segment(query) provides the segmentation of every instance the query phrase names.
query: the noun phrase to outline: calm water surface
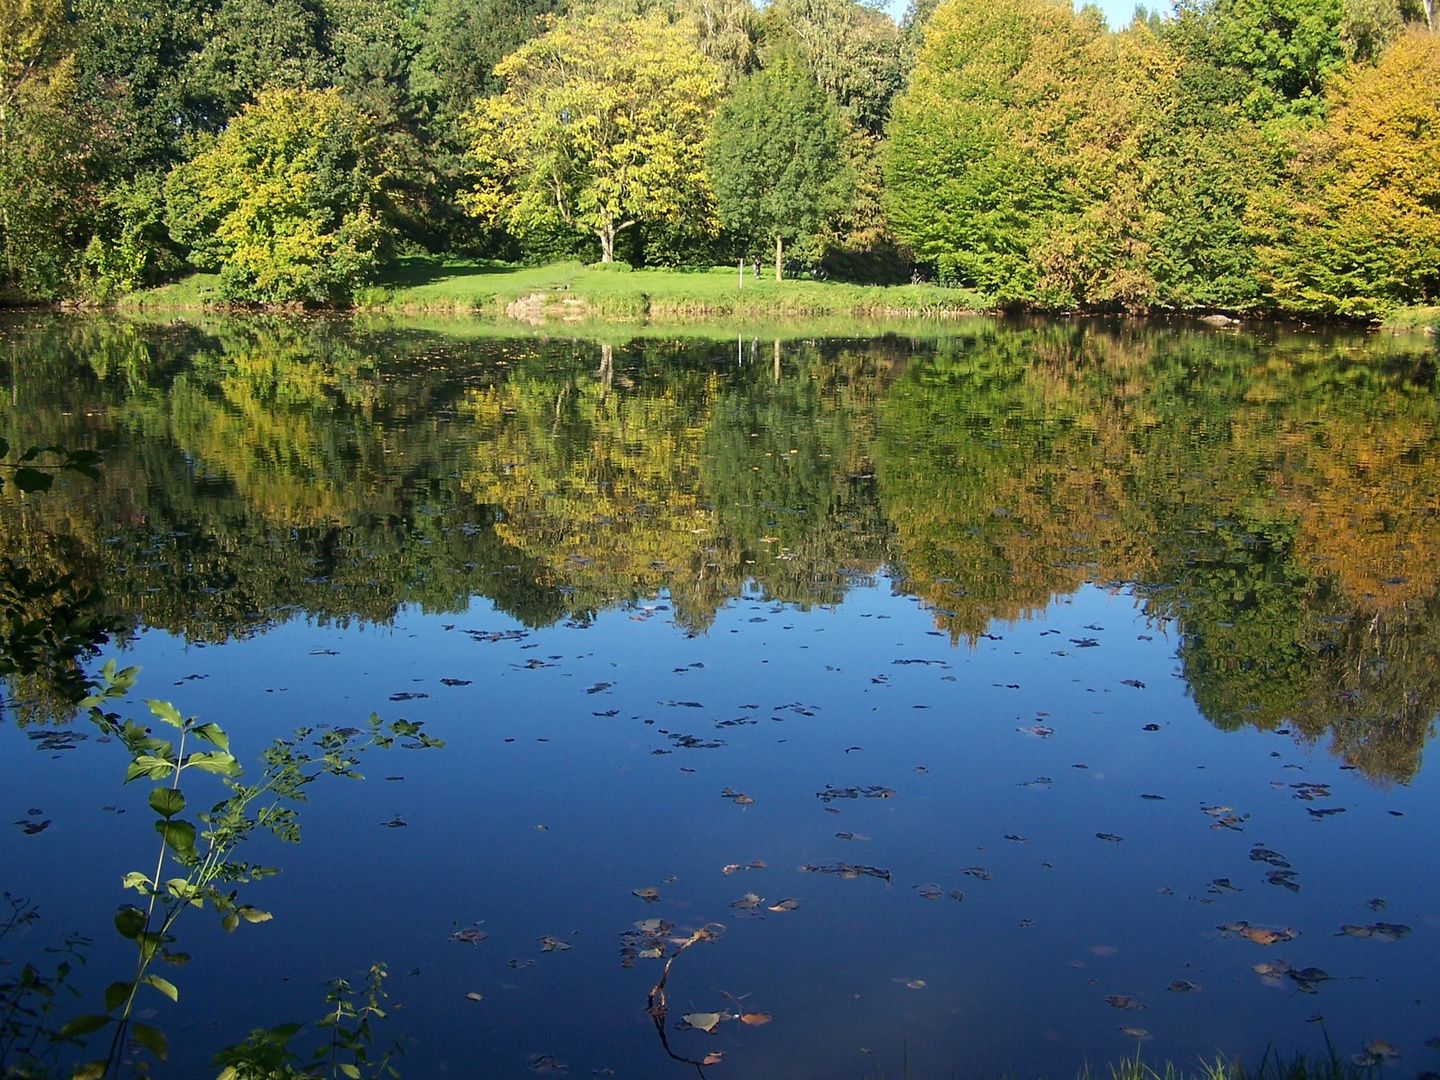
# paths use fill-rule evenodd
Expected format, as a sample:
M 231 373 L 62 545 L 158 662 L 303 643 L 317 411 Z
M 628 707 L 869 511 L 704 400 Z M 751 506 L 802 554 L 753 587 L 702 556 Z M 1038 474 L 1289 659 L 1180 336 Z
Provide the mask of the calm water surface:
M 1440 786 L 1423 760 L 1440 701 L 1440 457 L 1433 355 L 1421 341 L 1134 326 L 955 324 L 928 335 L 857 338 L 497 337 L 480 327 L 253 320 L 176 324 L 37 317 L 0 326 L 0 433 L 12 443 L 99 447 L 104 476 L 23 499 L 5 487 L 0 544 L 29 566 L 97 583 L 117 631 L 101 654 L 143 667 L 137 691 L 223 725 L 242 761 L 299 725 L 355 726 L 371 713 L 422 721 L 445 749 L 370 755 L 364 781 L 328 781 L 312 791 L 300 847 L 261 842 L 252 858 L 284 868 L 245 895 L 276 918 L 227 937 L 207 914 L 181 924 L 180 1003 L 155 1008 L 174 1050 L 158 1076 L 203 1077 L 210 1054 L 257 1026 L 319 1016 L 323 980 L 387 963 L 392 1032 L 414 1039 L 400 1069 L 408 1077 L 681 1076 L 644 1009 L 662 960 L 622 954 L 622 934 L 646 919 L 725 932 L 681 954 L 669 974 L 669 1049 L 683 1059 L 724 1052 L 708 1077 L 846 1077 L 909 1076 L 1071 1076 L 1085 1061 L 1211 1057 L 1391 1042 L 1393 1076 L 1440 1069 L 1440 994 Z M 11 678 L 0 725 L 0 886 L 40 904 L 41 922 L 2 943 L 7 960 L 24 960 L 72 928 L 93 934 L 85 1011 L 129 960 L 109 926 L 123 875 L 154 857 L 145 790 L 121 787 L 123 751 L 86 735 L 44 675 Z M 682 1013 L 770 1013 L 770 1023 L 676 1031 Z M 1294 933 L 1266 946 L 1217 928 L 1242 923 Z M 1315 982 L 1255 973 L 1275 961 L 1327 974 Z

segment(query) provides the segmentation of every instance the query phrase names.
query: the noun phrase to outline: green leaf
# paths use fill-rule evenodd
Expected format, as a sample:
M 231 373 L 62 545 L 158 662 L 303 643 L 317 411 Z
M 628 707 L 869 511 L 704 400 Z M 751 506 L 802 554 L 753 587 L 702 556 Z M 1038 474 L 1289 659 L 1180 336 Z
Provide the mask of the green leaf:
M 164 820 L 155 822 L 155 828 L 162 836 L 166 845 L 180 855 L 186 855 L 194 852 L 195 848 L 196 829 L 194 825 L 185 821 Z
M 238 927 L 240 919 L 238 915 L 231 911 L 222 918 L 222 927 L 226 933 L 231 933 Z
M 186 803 L 182 793 L 178 789 L 163 787 L 156 787 L 149 796 L 149 804 L 155 812 L 168 819 L 183 811 Z
M 17 470 L 14 476 L 14 482 L 21 491 L 28 493 L 49 491 L 53 483 L 53 477 L 49 474 L 33 468 L 25 467 Z
M 147 963 L 162 950 L 167 940 L 166 936 L 158 933 L 141 932 L 136 939 L 142 961 Z
M 111 1017 L 97 1014 L 82 1014 L 71 1019 L 61 1028 L 60 1035 L 61 1039 L 69 1039 L 90 1034 L 104 1027 L 111 1021 Z
M 135 1043 L 150 1051 L 160 1060 L 165 1060 L 168 1053 L 168 1043 L 163 1033 L 157 1028 L 147 1024 L 137 1022 L 131 1025 L 131 1036 Z
M 342 1074 L 355 1080 L 359 1080 L 361 1076 L 360 1070 L 354 1065 L 349 1063 L 338 1063 L 338 1069 Z
M 121 1006 L 130 998 L 135 986 L 134 982 L 114 982 L 107 987 L 104 994 L 104 998 L 107 1012 L 112 1012 Z
M 146 699 L 145 703 L 154 717 L 177 728 L 183 728 L 183 718 L 176 708 L 170 703 L 156 699 Z
M 144 977 L 143 982 L 153 987 L 174 1002 L 178 1002 L 178 989 L 171 983 L 159 975 L 149 974 Z
M 185 767 L 199 768 L 204 771 L 232 777 L 238 775 L 241 771 L 238 761 L 228 753 L 217 751 L 209 753 L 198 753 L 189 755 L 184 763 Z
M 162 779 L 170 774 L 173 770 L 173 765 L 168 761 L 162 758 L 147 754 L 140 754 L 135 757 L 127 768 L 125 779 L 126 783 L 142 777 L 154 780 Z
M 229 744 L 228 735 L 216 723 L 208 722 L 193 728 L 193 734 L 217 747 L 221 750 L 228 752 Z
M 242 905 L 236 909 L 236 913 L 247 922 L 253 924 L 269 921 L 273 919 L 272 913 L 260 910 L 248 905 Z
M 101 1080 L 108 1068 L 109 1060 L 99 1060 L 75 1066 L 71 1073 L 71 1080 Z
M 61 467 L 67 470 L 78 472 L 92 479 L 99 479 L 99 474 L 97 466 L 103 462 L 103 454 L 93 450 L 77 450 L 69 453 Z
M 121 907 L 113 918 L 117 930 L 125 939 L 134 940 L 144 930 L 147 920 L 145 912 L 138 908 L 130 905 Z
M 143 894 L 147 894 L 149 883 L 149 879 L 142 873 L 133 871 L 126 874 L 122 880 L 122 887 L 126 889 L 135 889 Z

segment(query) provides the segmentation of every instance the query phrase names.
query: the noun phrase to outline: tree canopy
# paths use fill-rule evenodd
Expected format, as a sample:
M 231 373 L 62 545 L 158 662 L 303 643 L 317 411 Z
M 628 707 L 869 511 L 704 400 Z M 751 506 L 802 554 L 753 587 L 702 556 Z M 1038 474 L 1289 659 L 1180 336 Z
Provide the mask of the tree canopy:
M 345 100 L 337 90 L 264 90 L 254 104 L 245 106 L 214 144 L 171 174 L 167 195 L 171 233 L 190 248 L 193 261 L 220 269 L 223 293 L 233 299 L 268 302 L 344 300 L 373 275 L 390 237 L 376 206 L 390 167 L 379 151 L 370 118 Z
M 1366 319 L 1433 298 L 1424 178 L 1423 134 L 1410 131 L 1432 99 L 1433 69 L 1413 58 L 1435 34 L 1434 0 L 1188 0 L 1115 29 L 1075 0 L 914 0 L 900 25 L 867 0 L 299 0 L 0 0 L 0 300 L 109 299 L 188 271 L 228 266 L 224 293 L 244 302 L 344 303 L 364 281 L 407 274 L 390 256 L 476 257 L 530 263 L 577 257 L 642 265 L 710 266 L 735 256 L 736 244 L 771 243 L 813 274 L 890 283 L 919 278 L 977 288 L 999 305 L 1056 310 L 1288 311 Z M 251 222 L 295 243 L 217 241 L 211 228 L 244 202 L 264 203 L 240 169 L 204 219 L 195 177 L 248 138 L 280 94 L 327 94 L 323 116 L 360 136 L 324 135 L 316 169 L 277 227 Z M 287 169 L 258 156 L 255 183 Z M 384 176 L 362 199 L 358 175 Z M 292 224 L 316 214 L 306 241 Z
M 1274 196 L 1261 219 L 1266 244 L 1261 249 L 1263 272 L 1275 300 L 1286 309 L 1356 316 L 1382 315 L 1395 303 L 1427 304 L 1440 297 L 1440 36 L 1418 28 L 1404 35 L 1371 67 L 1365 66 L 1332 85 L 1328 123 L 1305 144 L 1291 182 Z
M 783 243 L 811 236 L 846 203 L 851 180 L 844 156 L 839 112 L 793 50 L 778 52 L 762 70 L 743 79 L 717 114 L 706 157 L 721 221 L 738 236 L 750 240 L 769 241 L 774 245 L 776 281 L 783 277 Z
M 671 223 L 714 216 L 701 152 L 719 89 L 718 71 L 701 53 L 692 32 L 654 16 L 620 19 L 594 16 L 556 19 L 551 30 L 517 50 L 495 69 L 506 85 L 502 94 L 479 100 L 469 122 L 478 180 L 464 201 L 471 214 L 485 221 L 505 224 L 521 234 L 559 224 L 588 232 L 599 241 L 601 262 L 614 262 L 616 235 L 642 222 Z

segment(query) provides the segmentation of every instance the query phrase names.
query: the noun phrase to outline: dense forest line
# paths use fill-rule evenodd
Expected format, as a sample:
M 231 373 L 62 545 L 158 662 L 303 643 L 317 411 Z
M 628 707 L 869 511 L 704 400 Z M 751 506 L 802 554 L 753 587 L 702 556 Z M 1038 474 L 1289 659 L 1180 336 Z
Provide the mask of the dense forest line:
M 15 604 L 13 626 L 68 624 L 97 611 L 122 636 L 154 626 L 198 644 L 258 634 L 292 619 L 390 624 L 404 607 L 462 614 L 478 595 L 529 627 L 665 602 L 681 631 L 706 633 L 720 609 L 748 593 L 801 607 L 834 604 L 884 572 L 960 646 L 1093 583 L 1126 583 L 1146 614 L 1175 635 L 1182 672 L 1204 716 L 1221 728 L 1288 728 L 1331 747 L 1375 779 L 1406 781 L 1416 772 L 1440 702 L 1440 496 L 1434 362 L 1395 338 L 1104 331 L 1092 325 L 956 322 L 940 340 L 740 342 L 693 343 L 655 337 L 607 342 L 468 340 L 361 319 L 354 324 L 269 318 L 149 326 L 124 320 L 47 319 L 14 338 L 0 373 L 14 403 L 0 427 L 11 444 L 97 445 L 107 455 L 99 483 L 81 480 L 36 499 L 0 490 L 0 547 L 59 590 L 36 588 Z M 12 672 L 8 708 L 24 721 L 67 712 L 62 686 Z
M 1144 12 L 1117 32 L 1094 10 L 1051 0 L 915 0 L 899 25 L 874 6 L 848 0 L 519 0 L 0 0 L 0 300 L 106 300 L 197 268 L 219 271 L 221 295 L 238 302 L 346 304 L 404 255 L 539 262 L 563 257 L 635 265 L 704 267 L 744 257 L 865 282 L 930 280 L 977 289 L 1000 305 L 1055 309 L 1263 310 L 1369 318 L 1440 296 L 1440 46 L 1433 0 L 1182 0 L 1169 16 Z

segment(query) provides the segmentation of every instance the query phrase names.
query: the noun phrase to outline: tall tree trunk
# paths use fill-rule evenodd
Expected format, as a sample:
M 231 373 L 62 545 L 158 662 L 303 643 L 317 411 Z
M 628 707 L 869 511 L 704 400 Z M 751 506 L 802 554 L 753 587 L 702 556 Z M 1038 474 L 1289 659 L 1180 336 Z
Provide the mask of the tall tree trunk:
M 601 257 L 602 263 L 612 263 L 614 259 L 614 250 L 616 231 L 616 226 L 612 222 L 606 224 L 596 231 L 600 240 L 602 252 Z
M 1426 17 L 1428 26 L 1431 32 L 1435 32 L 1437 28 L 1436 23 L 1434 0 L 1423 0 Z
M 776 243 L 775 256 L 775 279 L 778 283 L 783 280 L 783 238 L 777 234 L 775 239 Z
M 781 342 L 779 338 L 774 339 L 773 358 L 773 374 L 774 382 L 778 385 L 781 380 Z

